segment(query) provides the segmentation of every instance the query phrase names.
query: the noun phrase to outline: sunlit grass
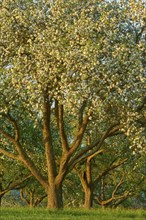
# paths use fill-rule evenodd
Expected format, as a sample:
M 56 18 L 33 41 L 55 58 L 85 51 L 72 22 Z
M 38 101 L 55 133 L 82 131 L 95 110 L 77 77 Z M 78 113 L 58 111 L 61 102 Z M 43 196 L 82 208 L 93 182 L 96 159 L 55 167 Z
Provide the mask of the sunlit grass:
M 146 219 L 146 211 L 142 210 L 132 210 L 118 209 L 114 210 L 108 209 L 95 209 L 91 210 L 77 209 L 69 209 L 56 211 L 54 210 L 49 210 L 40 208 L 32 209 L 33 210 L 26 208 L 1 208 L 1 211 L 0 220 L 142 220 Z

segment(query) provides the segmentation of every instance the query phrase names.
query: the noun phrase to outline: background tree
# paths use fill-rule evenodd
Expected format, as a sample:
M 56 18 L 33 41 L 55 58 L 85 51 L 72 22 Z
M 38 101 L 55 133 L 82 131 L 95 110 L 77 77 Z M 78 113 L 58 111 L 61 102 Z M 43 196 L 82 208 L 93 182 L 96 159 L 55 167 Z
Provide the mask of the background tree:
M 21 165 L 17 162 L 3 156 L 0 160 L 0 207 L 2 204 L 2 199 L 5 195 L 7 193 L 11 191 L 12 190 L 20 189 L 26 186 L 28 182 L 28 181 L 32 175 Z
M 138 194 L 140 189 L 144 183 L 145 172 L 143 169 L 144 164 L 143 157 L 145 157 L 141 150 L 137 151 L 134 150 L 134 146 L 131 145 L 131 141 L 122 131 L 118 131 L 113 134 L 109 136 L 96 152 L 92 154 L 76 165 L 75 170 L 79 177 L 82 184 L 83 189 L 84 193 L 84 207 L 89 208 L 93 206 L 94 199 L 96 194 L 100 194 L 101 191 L 100 200 L 96 195 L 99 204 L 107 207 L 108 205 L 112 207 L 117 206 L 130 197 L 134 197 Z M 90 135 L 87 131 L 86 137 L 87 141 L 86 145 L 90 146 L 93 137 L 94 140 L 95 136 L 100 136 L 99 128 L 94 129 L 90 128 Z M 136 169 L 136 164 L 139 164 L 139 168 Z M 104 199 L 111 195 L 112 195 L 109 199 Z M 139 130 L 139 121 L 137 124 Z
M 110 171 L 104 175 L 102 177 L 98 183 L 97 185 L 98 187 L 96 188 L 97 196 L 95 194 L 95 198 L 97 202 L 97 203 L 103 207 L 110 207 L 114 208 L 120 205 L 123 205 L 124 201 L 135 197 L 136 199 L 137 195 L 141 195 L 140 194 L 141 189 L 142 190 L 144 182 L 144 174 L 143 174 L 137 170 L 135 170 L 135 166 L 132 166 L 132 164 L 128 162 L 127 164 L 112 171 Z
M 41 185 L 33 178 L 31 178 L 26 186 L 20 189 L 20 197 L 23 202 L 31 208 L 33 208 L 39 205 L 40 205 L 40 204 L 47 196 L 47 195 Z
M 63 189 L 64 206 L 65 208 L 78 207 L 82 207 L 83 200 L 83 196 L 82 187 L 79 179 L 77 175 L 75 174 L 77 173 L 72 172 L 68 174 L 64 182 Z

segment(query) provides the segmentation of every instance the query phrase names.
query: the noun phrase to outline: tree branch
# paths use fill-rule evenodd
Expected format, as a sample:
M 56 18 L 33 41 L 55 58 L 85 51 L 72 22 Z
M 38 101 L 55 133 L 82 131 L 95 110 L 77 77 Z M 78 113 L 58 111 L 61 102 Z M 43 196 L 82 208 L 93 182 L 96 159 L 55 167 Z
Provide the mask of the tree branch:
M 29 205 L 29 201 L 27 199 L 24 195 L 23 189 L 20 189 L 20 197 L 23 202 L 24 202 L 28 205 Z
M 1 153 L 5 155 L 10 158 L 14 159 L 15 160 L 20 160 L 20 159 L 18 155 L 14 155 L 14 154 L 7 151 L 1 148 L 0 149 L 0 153 Z
M 68 152 L 69 148 L 69 147 L 66 134 L 64 129 L 63 116 L 64 112 L 63 107 L 63 105 L 60 105 L 56 108 L 58 108 L 58 122 L 59 132 L 62 144 L 63 152 Z
M 23 184 L 23 183 L 31 177 L 32 177 L 32 174 L 27 175 L 26 178 L 25 176 L 23 180 L 16 182 L 10 181 L 6 187 L 5 188 L 5 189 L 0 192 L 0 195 L 3 195 L 10 191 L 10 190 L 23 188 L 25 186 L 21 184 Z
M 20 134 L 18 125 L 15 119 L 11 116 L 9 112 L 8 112 L 6 116 L 12 124 L 15 130 L 15 141 L 19 141 Z
M 96 152 L 102 153 L 101 152 L 104 150 L 100 151 L 99 150 L 101 147 L 106 138 L 111 137 L 116 132 L 120 129 L 121 126 L 119 125 L 114 125 L 110 127 L 102 136 L 100 140 L 98 139 L 93 143 L 89 146 L 86 147 L 80 151 L 69 161 L 69 167 L 73 168 L 79 161 L 83 160 L 88 157 L 94 155 L 96 155 Z
M 0 130 L 0 134 L 1 134 L 7 139 L 14 144 L 16 143 L 15 139 L 9 134 L 4 131 L 1 129 Z
M 1 129 L 0 131 L 1 133 L 13 143 L 16 148 L 17 152 L 18 150 L 18 155 L 14 155 L 14 154 L 7 151 L 1 148 L 0 151 L 3 154 L 9 157 L 10 158 L 17 160 L 21 162 L 23 162 L 23 163 L 31 172 L 44 187 L 47 188 L 47 182 L 45 177 L 43 176 L 42 175 L 36 167 L 30 157 L 29 158 L 25 151 L 22 147 L 19 142 L 17 142 L 10 136 L 6 133 L 5 132 L 1 132 Z
M 94 159 L 92 158 L 99 154 L 105 151 L 106 150 L 102 149 L 97 151 L 93 154 L 92 153 L 92 152 L 87 153 L 87 154 L 80 157 L 73 162 L 72 161 L 72 165 L 70 162 L 70 169 L 74 168 L 76 164 L 85 160 L 88 158 L 90 159 L 88 160 Z
M 47 195 L 46 193 L 45 195 L 44 195 L 39 198 L 37 198 L 34 205 L 36 206 L 42 202 L 45 197 L 46 199 Z
M 78 132 L 78 133 L 75 138 L 70 148 L 69 152 L 69 156 L 72 155 L 79 146 L 82 140 L 84 133 L 86 129 L 87 123 L 88 125 L 89 117 L 90 116 L 86 115 L 83 120 L 83 122 Z
M 125 163 L 128 159 L 128 158 L 125 159 L 116 164 L 112 164 L 111 166 L 106 169 L 94 179 L 94 184 L 95 184 L 104 176 L 112 170 L 113 170 L 118 167 Z
M 43 112 L 43 125 L 44 123 L 43 130 L 43 135 L 45 148 L 45 152 L 47 164 L 48 173 L 48 177 L 51 181 L 51 179 L 55 179 L 55 177 L 57 174 L 55 159 L 54 152 L 52 144 L 52 140 L 51 127 L 51 100 L 48 96 L 46 92 L 44 95 Z
M 116 184 L 115 188 L 112 193 L 112 198 L 115 199 L 115 195 L 121 185 L 124 183 L 123 178 L 121 178 L 117 185 Z

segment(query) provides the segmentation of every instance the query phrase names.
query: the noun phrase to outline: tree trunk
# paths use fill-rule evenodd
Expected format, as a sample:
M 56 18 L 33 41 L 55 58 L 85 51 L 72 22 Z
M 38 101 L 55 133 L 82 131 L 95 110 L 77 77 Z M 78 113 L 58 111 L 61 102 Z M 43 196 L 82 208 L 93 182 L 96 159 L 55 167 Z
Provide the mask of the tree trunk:
M 31 203 L 29 205 L 30 210 L 31 209 L 35 208 L 35 205 Z
M 57 187 L 53 185 L 54 186 L 50 186 L 47 192 L 48 196 L 48 201 L 47 208 L 50 209 L 59 209 L 63 208 L 63 204 L 62 193 L 62 186 L 58 187 Z
M 84 189 L 85 196 L 84 201 L 84 207 L 88 209 L 92 208 L 93 206 L 93 192 L 92 187 L 86 187 L 86 189 Z
M 34 196 L 35 190 L 31 190 L 29 197 L 30 195 L 30 202 L 29 206 L 31 209 L 35 207 L 34 204 Z

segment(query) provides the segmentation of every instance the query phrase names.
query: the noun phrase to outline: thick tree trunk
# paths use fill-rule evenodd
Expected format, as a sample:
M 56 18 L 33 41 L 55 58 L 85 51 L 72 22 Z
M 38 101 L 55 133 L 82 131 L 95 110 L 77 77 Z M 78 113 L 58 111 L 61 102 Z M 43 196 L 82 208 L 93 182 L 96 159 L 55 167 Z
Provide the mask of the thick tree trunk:
M 62 186 L 58 187 L 57 187 L 53 185 L 54 186 L 50 186 L 47 192 L 48 196 L 48 201 L 47 208 L 50 209 L 59 209 L 63 208 L 63 204 L 62 193 Z
M 85 193 L 84 202 L 84 207 L 88 209 L 92 208 L 93 206 L 93 191 L 91 187 L 86 187 L 86 189 L 84 189 L 84 195 Z

